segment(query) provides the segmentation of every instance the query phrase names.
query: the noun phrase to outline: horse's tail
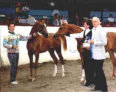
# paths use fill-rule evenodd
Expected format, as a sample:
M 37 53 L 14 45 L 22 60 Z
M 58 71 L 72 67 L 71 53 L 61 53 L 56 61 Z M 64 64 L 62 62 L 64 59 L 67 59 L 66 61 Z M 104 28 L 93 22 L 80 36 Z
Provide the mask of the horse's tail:
M 67 50 L 67 46 L 66 37 L 65 36 L 61 36 L 61 40 L 63 44 L 63 48 L 65 52 Z

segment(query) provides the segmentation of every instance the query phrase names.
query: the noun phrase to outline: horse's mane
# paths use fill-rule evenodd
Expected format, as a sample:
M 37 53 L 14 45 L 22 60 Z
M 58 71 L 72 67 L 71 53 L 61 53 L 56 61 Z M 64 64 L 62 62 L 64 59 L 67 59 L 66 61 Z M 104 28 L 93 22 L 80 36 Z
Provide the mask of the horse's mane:
M 39 23 L 36 22 L 33 26 L 30 32 L 30 34 L 32 34 L 36 31 L 37 25 Z
M 72 24 L 65 24 L 69 27 L 67 28 L 73 29 L 74 33 L 79 33 L 83 31 L 83 29 L 76 25 Z

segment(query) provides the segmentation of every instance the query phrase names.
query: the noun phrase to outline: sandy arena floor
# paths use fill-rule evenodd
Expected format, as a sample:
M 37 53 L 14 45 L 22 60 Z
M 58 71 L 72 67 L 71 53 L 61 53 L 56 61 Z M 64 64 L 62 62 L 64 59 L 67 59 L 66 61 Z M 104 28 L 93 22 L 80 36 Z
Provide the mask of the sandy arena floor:
M 32 82 L 28 80 L 29 74 L 29 65 L 27 65 L 19 66 L 18 72 L 17 79 L 19 82 L 19 84 L 17 85 L 10 85 L 9 82 L 9 67 L 6 69 L 2 70 L 2 74 L 1 72 L 2 78 L 2 82 L 1 90 L 0 92 L 91 92 L 90 89 L 92 88 L 88 87 L 85 87 L 80 84 L 81 66 L 80 60 L 76 60 L 78 61 L 65 61 L 66 64 L 65 65 L 66 77 L 64 78 L 61 77 L 61 65 L 62 64 L 58 63 L 58 73 L 56 77 L 52 77 L 52 73 L 53 73 L 54 66 L 53 62 L 46 63 L 40 64 L 39 63 L 38 72 L 38 79 L 37 77 L 36 81 Z M 104 70 L 106 75 L 108 86 L 109 92 L 116 92 L 116 79 L 112 80 L 111 78 L 112 74 L 112 64 L 110 60 L 108 59 L 106 59 L 104 65 Z

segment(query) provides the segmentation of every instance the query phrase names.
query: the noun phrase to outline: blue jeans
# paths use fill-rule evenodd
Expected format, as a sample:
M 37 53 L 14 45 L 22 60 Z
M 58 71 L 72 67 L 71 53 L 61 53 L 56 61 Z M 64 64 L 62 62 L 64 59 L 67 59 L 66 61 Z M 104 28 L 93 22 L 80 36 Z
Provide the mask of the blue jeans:
M 17 80 L 16 79 L 17 70 L 19 57 L 19 53 L 8 53 L 8 57 L 11 65 L 10 68 L 10 82 Z

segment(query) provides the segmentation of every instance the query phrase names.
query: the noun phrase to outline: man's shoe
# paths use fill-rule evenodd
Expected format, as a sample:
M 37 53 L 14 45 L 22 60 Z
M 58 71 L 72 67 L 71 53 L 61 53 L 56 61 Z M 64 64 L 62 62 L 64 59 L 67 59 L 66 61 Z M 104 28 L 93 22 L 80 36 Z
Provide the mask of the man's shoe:
M 18 84 L 18 81 L 13 81 L 10 83 L 14 85 Z
M 95 89 L 91 89 L 91 91 L 99 92 L 103 92 L 101 90 L 97 89 L 93 88 Z
M 89 87 L 95 87 L 95 85 L 94 84 L 90 84 Z
M 89 86 L 89 84 L 85 84 L 82 86 Z
M 94 84 L 86 83 L 82 86 L 88 86 L 86 87 L 90 86 L 88 87 L 94 87 L 95 85 Z

